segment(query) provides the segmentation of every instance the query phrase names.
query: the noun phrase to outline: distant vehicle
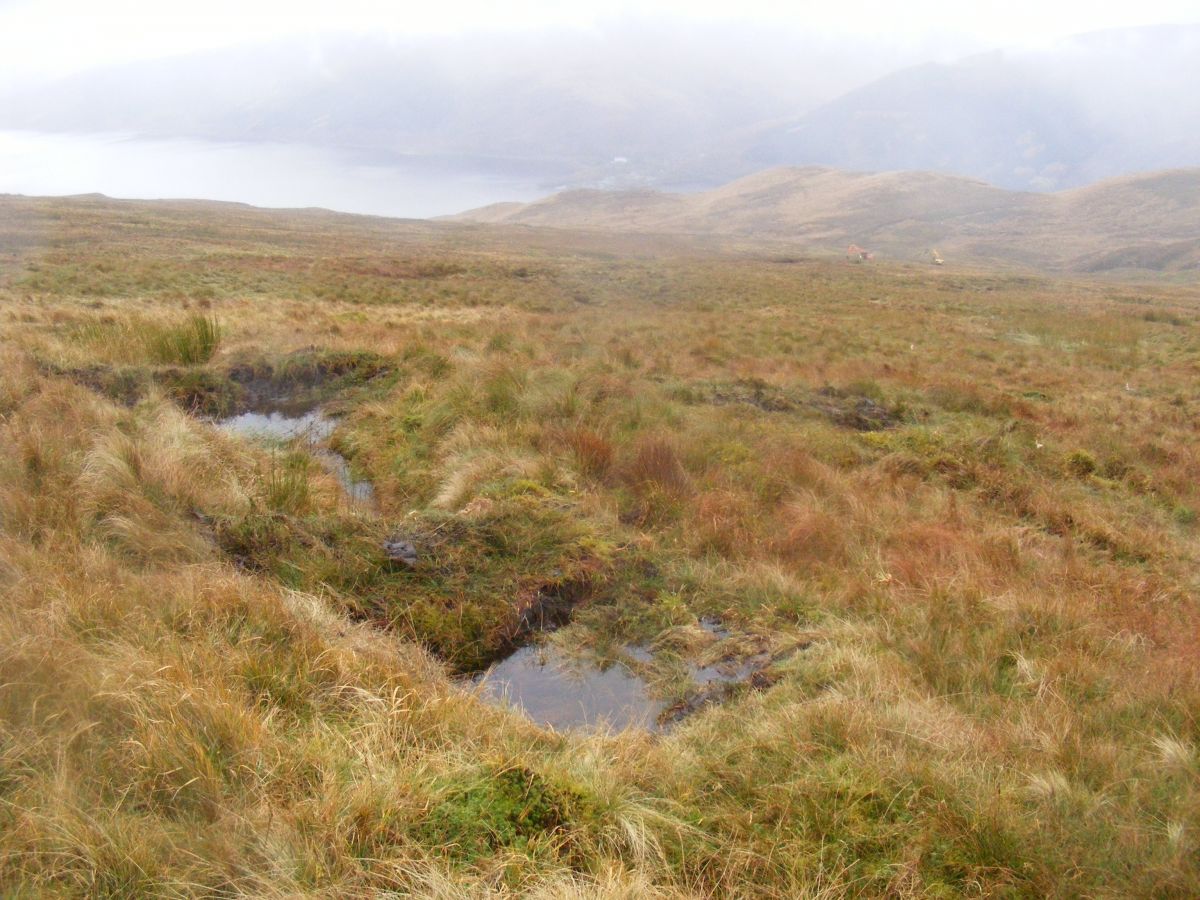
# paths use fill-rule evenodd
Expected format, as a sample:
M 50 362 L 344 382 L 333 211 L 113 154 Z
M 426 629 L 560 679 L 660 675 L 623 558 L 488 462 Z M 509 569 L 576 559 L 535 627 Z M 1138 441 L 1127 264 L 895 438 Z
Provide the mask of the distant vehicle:
M 929 250 L 931 259 L 930 260 L 933 265 L 938 266 L 944 265 L 944 260 L 936 248 Z
M 856 244 L 851 244 L 847 249 L 847 258 L 855 262 L 861 262 L 873 260 L 873 254 L 872 252 L 860 247 Z

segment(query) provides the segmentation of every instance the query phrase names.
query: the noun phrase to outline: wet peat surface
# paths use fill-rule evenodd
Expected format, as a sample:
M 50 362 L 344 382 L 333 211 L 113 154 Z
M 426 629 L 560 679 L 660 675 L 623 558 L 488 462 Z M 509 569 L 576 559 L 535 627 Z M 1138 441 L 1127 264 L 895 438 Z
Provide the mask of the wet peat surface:
M 641 672 L 653 666 L 658 658 L 649 646 L 632 645 L 621 648 L 620 661 L 601 664 L 591 659 L 565 654 L 550 644 L 521 642 L 517 648 L 468 681 L 486 702 L 514 707 L 538 725 L 558 730 L 589 729 L 664 731 L 706 706 L 727 700 L 744 685 L 761 689 L 773 680 L 766 670 L 773 660 L 766 654 L 746 658 L 728 657 L 711 664 L 686 667 L 695 689 L 673 704 L 659 697 Z M 254 407 L 215 421 L 219 428 L 243 438 L 270 443 L 300 443 L 339 481 L 351 506 L 365 510 L 374 507 L 374 490 L 371 482 L 354 478 L 347 460 L 327 445 L 338 424 L 317 402 L 260 398 Z M 529 639 L 567 623 L 570 617 L 569 607 L 561 618 L 531 623 Z M 698 625 L 719 644 L 731 635 L 717 619 L 702 619 Z

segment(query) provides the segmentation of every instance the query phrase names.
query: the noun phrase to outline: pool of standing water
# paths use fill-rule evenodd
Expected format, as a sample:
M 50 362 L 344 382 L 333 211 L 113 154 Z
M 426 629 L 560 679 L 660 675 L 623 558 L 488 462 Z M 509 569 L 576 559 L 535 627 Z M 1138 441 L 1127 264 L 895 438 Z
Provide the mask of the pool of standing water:
M 647 683 L 620 664 L 613 664 L 603 669 L 591 663 L 567 658 L 552 646 L 529 645 L 518 650 L 503 660 L 492 665 L 479 679 L 480 689 L 489 700 L 509 704 L 522 710 L 527 717 L 538 724 L 558 729 L 607 727 L 618 731 L 630 728 L 658 729 L 657 719 L 666 704 L 650 696 Z
M 655 696 L 645 678 L 641 677 L 632 664 L 653 665 L 656 656 L 647 645 L 627 645 L 621 648 L 621 661 L 602 666 L 587 658 L 570 657 L 551 645 L 528 645 L 497 662 L 475 679 L 486 700 L 519 708 L 532 722 L 557 729 L 606 727 L 617 731 L 636 727 L 659 733 L 708 705 L 722 701 L 736 685 L 746 683 L 772 661 L 766 653 L 743 659 L 731 655 L 706 665 L 688 664 L 686 669 L 695 689 L 674 704 Z M 706 619 L 699 626 L 720 642 L 731 636 L 727 629 L 717 621 Z

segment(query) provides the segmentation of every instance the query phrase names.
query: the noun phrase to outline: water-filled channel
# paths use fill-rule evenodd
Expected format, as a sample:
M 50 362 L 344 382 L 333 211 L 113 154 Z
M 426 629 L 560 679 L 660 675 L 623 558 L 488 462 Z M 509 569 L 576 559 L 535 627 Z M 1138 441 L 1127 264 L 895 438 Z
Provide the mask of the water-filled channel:
M 336 429 L 336 421 L 318 408 L 296 409 L 281 407 L 267 410 L 243 412 L 220 421 L 218 425 L 225 430 L 250 439 L 279 442 L 299 440 L 306 444 L 320 465 L 337 478 L 350 502 L 359 506 L 370 506 L 374 501 L 374 489 L 369 481 L 355 478 L 346 459 L 340 454 L 323 445 Z
M 683 705 L 682 712 L 654 694 L 648 682 L 635 671 L 635 667 L 618 661 L 602 667 L 592 660 L 568 656 L 550 644 L 533 644 L 521 647 L 474 679 L 481 696 L 490 702 L 518 707 L 532 722 L 559 730 L 575 728 L 604 728 L 619 731 L 633 727 L 659 732 L 702 704 Z M 220 428 L 248 439 L 280 443 L 296 441 L 303 443 L 322 466 L 339 480 L 350 503 L 366 509 L 374 505 L 374 489 L 369 481 L 354 478 L 347 459 L 326 446 L 338 422 L 313 405 L 293 406 L 281 403 L 273 407 L 243 412 L 217 422 Z M 715 687 L 745 680 L 763 664 L 751 659 L 738 664 L 730 662 L 705 666 L 690 666 L 688 670 L 701 698 Z M 655 655 L 645 646 L 625 646 L 624 654 L 632 663 L 653 664 Z M 720 642 L 729 632 L 716 621 L 704 620 L 699 625 Z

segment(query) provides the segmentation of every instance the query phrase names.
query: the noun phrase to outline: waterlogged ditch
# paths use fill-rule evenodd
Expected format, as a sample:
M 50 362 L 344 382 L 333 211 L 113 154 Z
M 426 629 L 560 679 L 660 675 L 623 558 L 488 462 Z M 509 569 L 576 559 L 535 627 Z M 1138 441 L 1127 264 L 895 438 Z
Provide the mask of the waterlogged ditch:
M 375 499 L 374 487 L 368 480 L 356 478 L 353 474 L 349 462 L 344 456 L 325 445 L 337 427 L 337 421 L 318 407 L 310 404 L 267 403 L 256 409 L 244 411 L 217 421 L 218 426 L 228 432 L 250 439 L 279 443 L 296 441 L 305 445 L 316 461 L 337 479 L 350 503 L 359 507 L 372 507 Z
M 570 622 L 574 602 L 565 595 L 548 613 L 542 604 L 535 619 L 523 614 L 519 631 L 512 636 L 511 649 L 483 670 L 464 677 L 462 684 L 487 702 L 519 708 L 532 722 L 558 730 L 606 728 L 618 731 L 632 728 L 661 732 L 707 706 L 725 701 L 743 688 L 760 689 L 774 681 L 767 668 L 776 660 L 764 652 L 745 656 L 722 623 L 708 618 L 698 623 L 709 643 L 704 659 L 715 660 L 705 664 L 674 662 L 676 673 L 682 666 L 689 689 L 673 702 L 666 697 L 681 695 L 661 690 L 663 664 L 656 650 L 645 644 L 621 647 L 614 658 L 599 660 L 586 655 L 569 654 L 539 637 Z M 294 397 L 258 391 L 234 414 L 212 420 L 220 429 L 246 439 L 272 444 L 299 445 L 338 480 L 351 507 L 362 513 L 376 510 L 374 486 L 369 481 L 355 476 L 347 459 L 328 446 L 339 419 L 311 394 Z M 428 548 L 400 537 L 383 542 L 386 556 L 419 574 Z
M 456 546 L 460 565 L 470 566 L 470 553 L 485 552 L 494 535 L 473 533 L 480 525 L 466 522 L 438 525 L 436 537 L 426 533 L 395 533 L 384 540 L 372 483 L 355 475 L 348 460 L 328 445 L 339 424 L 330 399 L 389 372 L 384 360 L 363 353 L 315 354 L 303 352 L 278 363 L 241 364 L 223 372 L 110 367 L 55 371 L 130 407 L 156 385 L 180 405 L 232 435 L 270 445 L 300 447 L 337 480 L 359 526 L 345 529 L 336 523 L 315 526 L 265 516 L 223 535 L 222 545 L 241 565 L 273 574 L 295 585 L 296 562 L 278 548 L 288 546 L 288 528 L 295 528 L 299 548 L 328 547 L 329 565 L 346 569 L 348 582 L 342 586 L 359 605 L 350 612 L 390 628 L 397 624 L 383 615 L 389 602 L 406 594 L 406 576 L 421 580 L 435 608 L 444 601 L 438 570 L 441 541 Z M 495 611 L 473 610 L 498 636 L 494 646 L 479 659 L 454 658 L 454 646 L 438 646 L 436 636 L 417 627 L 416 635 L 460 671 L 467 671 L 462 684 L 486 701 L 518 708 L 533 722 L 557 729 L 594 728 L 663 730 L 707 706 L 725 701 L 741 690 L 767 687 L 772 681 L 772 657 L 757 651 L 747 653 L 720 623 L 709 619 L 698 624 L 708 636 L 699 665 L 686 647 L 628 645 L 606 660 L 562 651 L 540 637 L 570 623 L 575 607 L 589 592 L 568 580 L 535 590 L 511 623 L 499 627 L 500 602 Z M 392 572 L 375 578 L 381 560 Z M 363 584 L 375 584 L 365 595 Z
M 156 387 L 182 407 L 235 436 L 272 445 L 303 449 L 339 482 L 353 517 L 316 520 L 260 512 L 244 521 L 215 523 L 217 542 L 239 565 L 274 576 L 299 589 L 306 589 L 304 566 L 318 573 L 311 582 L 341 592 L 348 613 L 386 628 L 401 628 L 442 656 L 450 668 L 464 673 L 463 686 L 489 702 L 517 707 L 534 722 L 552 728 L 640 728 L 659 732 L 709 705 L 726 701 L 741 690 L 766 688 L 773 681 L 771 656 L 734 638 L 718 621 L 707 620 L 692 628 L 707 634 L 707 643 L 684 648 L 659 639 L 652 645 L 627 645 L 605 659 L 564 652 L 541 636 L 571 623 L 575 607 L 590 596 L 585 572 L 528 591 L 521 603 L 505 603 L 503 597 L 517 596 L 502 584 L 478 597 L 461 593 L 479 555 L 491 552 L 495 543 L 511 544 L 520 521 L 448 519 L 390 534 L 378 516 L 374 485 L 355 475 L 349 461 L 329 445 L 339 423 L 332 400 L 393 371 L 386 359 L 368 353 L 300 351 L 280 360 L 237 364 L 223 371 L 104 365 L 69 370 L 48 366 L 46 371 L 67 377 L 130 407 Z M 471 615 L 478 632 L 492 638 L 476 652 L 464 649 L 463 634 L 438 635 L 439 621 Z M 456 593 L 462 594 L 456 609 L 446 602 Z M 388 607 L 403 607 L 399 621 Z M 713 403 L 732 399 L 718 392 Z
M 514 649 L 482 671 L 464 679 L 464 685 L 489 702 L 518 708 L 534 723 L 559 730 L 576 728 L 641 729 L 659 733 L 706 706 L 726 700 L 742 686 L 765 687 L 771 680 L 764 672 L 773 660 L 764 653 L 745 658 L 731 654 L 707 665 L 686 665 L 687 676 L 695 688 L 673 704 L 656 692 L 651 678 L 658 658 L 648 646 L 638 645 L 622 647 L 617 659 L 605 662 L 563 652 L 551 644 L 536 642 L 539 635 L 568 623 L 572 612 L 567 601 L 551 615 L 544 612 L 513 640 Z M 374 509 L 374 485 L 353 475 L 348 460 L 327 445 L 337 427 L 337 419 L 316 402 L 260 399 L 254 408 L 217 420 L 217 426 L 246 439 L 275 443 L 299 443 L 339 481 L 350 504 L 361 509 Z M 731 636 L 716 620 L 701 620 L 700 627 L 720 646 Z M 404 547 L 404 565 L 420 567 L 420 550 L 407 541 L 388 541 L 385 550 L 393 544 Z

